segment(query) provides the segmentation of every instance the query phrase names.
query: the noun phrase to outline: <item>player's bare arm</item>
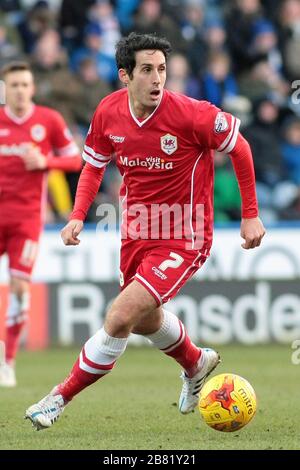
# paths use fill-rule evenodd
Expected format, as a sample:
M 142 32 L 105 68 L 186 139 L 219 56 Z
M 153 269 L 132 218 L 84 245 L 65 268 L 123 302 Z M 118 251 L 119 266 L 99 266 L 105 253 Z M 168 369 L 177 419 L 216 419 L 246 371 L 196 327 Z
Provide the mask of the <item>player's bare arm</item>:
M 69 221 L 67 225 L 62 229 L 61 233 L 61 237 L 65 245 L 70 246 L 75 245 L 79 245 L 80 241 L 78 237 L 78 236 L 82 230 L 84 225 L 82 221 L 77 219 L 74 219 Z
M 250 249 L 254 248 L 259 247 L 264 236 L 266 232 L 262 222 L 259 217 L 251 218 L 252 219 L 243 218 L 241 222 L 241 236 L 245 241 L 241 246 L 245 249 Z

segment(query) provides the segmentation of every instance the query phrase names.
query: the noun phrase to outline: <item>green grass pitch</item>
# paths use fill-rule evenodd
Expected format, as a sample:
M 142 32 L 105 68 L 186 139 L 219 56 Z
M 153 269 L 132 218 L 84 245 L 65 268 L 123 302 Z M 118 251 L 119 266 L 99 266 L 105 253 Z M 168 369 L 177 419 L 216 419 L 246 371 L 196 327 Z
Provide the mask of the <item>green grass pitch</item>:
M 239 432 L 221 433 L 213 430 L 203 423 L 198 412 L 185 416 L 180 415 L 176 406 L 181 387 L 180 368 L 176 363 L 152 348 L 129 348 L 119 361 L 112 373 L 80 394 L 67 408 L 57 423 L 50 429 L 39 432 L 34 431 L 29 422 L 22 419 L 25 409 L 45 395 L 57 383 L 64 378 L 75 360 L 79 350 L 55 349 L 42 352 L 20 352 L 18 364 L 18 387 L 14 389 L 0 389 L 0 449 L 131 449 L 173 450 L 202 449 L 300 449 L 300 408 L 299 403 L 300 365 L 293 365 L 291 361 L 292 350 L 289 345 L 283 346 L 278 345 L 249 347 L 235 346 L 219 346 L 223 362 L 214 373 L 233 372 L 246 377 L 255 389 L 258 399 L 258 411 L 252 422 Z

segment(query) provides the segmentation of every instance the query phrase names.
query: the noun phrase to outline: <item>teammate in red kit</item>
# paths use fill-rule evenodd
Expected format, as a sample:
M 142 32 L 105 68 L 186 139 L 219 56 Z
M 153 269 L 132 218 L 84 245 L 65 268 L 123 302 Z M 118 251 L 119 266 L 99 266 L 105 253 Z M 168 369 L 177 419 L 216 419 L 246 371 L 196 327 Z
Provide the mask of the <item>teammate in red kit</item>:
M 79 171 L 81 167 L 81 156 L 61 115 L 52 109 L 35 105 L 32 100 L 34 93 L 34 83 L 33 76 L 28 64 L 21 62 L 16 62 L 7 65 L 2 71 L 6 92 L 6 105 L 0 109 L 0 255 L 7 253 L 9 261 L 10 286 L 6 325 L 6 333 L 5 344 L 1 341 L 0 376 L 0 386 L 16 386 L 15 367 L 15 359 L 21 334 L 30 306 L 30 278 L 37 252 L 39 239 L 43 223 L 43 214 L 46 197 L 47 170 L 60 169 L 64 171 Z
M 265 230 L 258 216 L 254 173 L 251 152 L 248 144 L 239 132 L 239 120 L 208 103 L 164 90 L 167 57 L 170 51 L 170 42 L 154 35 L 141 35 L 133 33 L 123 39 L 117 45 L 116 57 L 120 79 L 126 87 L 104 98 L 95 112 L 87 138 L 83 156 L 87 163 L 81 173 L 71 220 L 61 232 L 65 245 L 77 245 L 87 211 L 97 192 L 106 166 L 115 157 L 123 179 L 122 192 L 123 216 L 121 260 L 121 292 L 108 311 L 103 328 L 86 342 L 68 377 L 39 402 L 28 408 L 25 415 L 38 430 L 50 427 L 59 417 L 67 403 L 79 392 L 111 371 L 116 361 L 125 350 L 130 333 L 142 334 L 164 353 L 173 358 L 182 366 L 183 386 L 179 401 L 179 410 L 184 414 L 191 412 L 197 405 L 200 390 L 206 378 L 220 361 L 218 353 L 211 349 L 198 347 L 192 343 L 181 321 L 163 306 L 202 265 L 209 255 L 212 239 L 213 209 L 213 149 L 230 154 L 239 184 L 242 198 L 241 235 L 244 239 L 243 248 L 248 249 L 259 246 Z

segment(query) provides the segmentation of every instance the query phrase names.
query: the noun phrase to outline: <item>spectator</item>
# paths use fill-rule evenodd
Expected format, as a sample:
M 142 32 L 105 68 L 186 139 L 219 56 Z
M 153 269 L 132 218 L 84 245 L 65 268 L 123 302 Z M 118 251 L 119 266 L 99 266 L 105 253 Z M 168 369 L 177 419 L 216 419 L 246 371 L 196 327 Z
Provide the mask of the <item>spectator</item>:
M 276 31 L 273 25 L 269 21 L 263 20 L 258 20 L 254 26 L 253 33 L 252 48 L 253 46 L 254 56 L 256 53 L 256 60 L 266 60 L 272 69 L 278 73 L 282 73 L 282 57 L 280 52 L 277 46 L 277 38 Z
M 282 150 L 284 162 L 290 180 L 300 187 L 300 118 L 293 116 L 286 121 L 283 128 L 284 134 L 282 145 Z
M 115 1 L 116 9 L 116 14 L 118 18 L 122 32 L 125 33 L 129 32 L 133 27 L 133 18 L 137 8 L 140 2 L 140 0 L 126 0 L 128 1 L 121 0 L 117 0 Z
M 62 113 L 69 125 L 74 122 L 74 117 L 72 113 L 72 105 L 80 91 L 80 86 L 75 78 L 73 78 L 68 68 L 66 55 L 60 44 L 60 38 L 57 32 L 53 30 L 48 30 L 38 39 L 33 56 L 33 68 L 36 79 L 36 103 L 48 106 L 53 106 Z
M 191 75 L 188 62 L 184 55 L 176 53 L 171 55 L 168 62 L 168 71 L 167 86 L 169 90 L 174 91 L 180 93 L 186 94 L 191 97 L 196 99 L 200 99 L 201 95 L 200 83 L 196 78 Z
M 20 56 L 20 48 L 19 48 L 17 43 L 13 43 L 10 39 L 9 40 L 7 27 L 4 21 L 0 21 L 0 67 L 2 67 L 5 63 L 14 59 L 15 59 Z
M 290 87 L 286 80 L 282 76 L 282 75 L 275 71 L 266 60 L 262 60 L 254 65 L 252 69 L 239 77 L 238 82 L 241 94 L 247 97 L 252 101 L 254 101 L 262 96 L 269 95 L 273 95 L 279 102 L 284 103 L 286 100 L 290 91 Z
M 157 0 L 142 0 L 140 4 L 134 20 L 133 28 L 136 32 L 143 33 L 151 33 L 156 32 L 157 35 L 162 35 L 168 38 L 173 44 L 173 48 L 175 51 L 184 52 L 186 49 L 186 44 L 184 39 L 180 33 L 180 29 L 172 17 L 164 13 L 161 2 Z
M 284 67 L 287 75 L 290 80 L 299 79 L 300 73 L 300 63 L 299 59 L 300 55 L 300 0 L 287 0 L 283 3 L 279 19 L 281 30 L 281 44 L 284 60 Z
M 1 9 L 3 12 L 7 12 L 16 11 L 20 9 L 20 1 L 18 0 L 1 0 Z
M 254 109 L 254 121 L 248 128 L 244 130 L 244 134 L 250 144 L 252 149 L 257 181 L 271 188 L 284 179 L 285 176 L 284 171 L 283 160 L 280 142 L 279 119 L 279 110 L 277 105 L 266 96 L 256 101 Z
M 270 221 L 277 219 L 281 211 L 289 207 L 296 191 L 295 185 L 291 181 L 285 167 L 282 153 L 279 124 L 279 107 L 267 97 L 264 97 L 256 102 L 254 110 L 255 114 L 254 123 L 243 131 L 250 144 L 252 149 L 257 181 L 257 193 L 261 208 L 266 219 Z
M 184 6 L 183 17 L 181 23 L 181 33 L 186 43 L 187 58 L 190 64 L 192 73 L 196 76 L 199 77 L 202 73 L 206 64 L 207 50 L 204 35 L 204 2 L 195 0 L 184 0 Z
M 104 55 L 114 60 L 115 54 L 115 45 L 121 36 L 120 27 L 117 16 L 115 14 L 112 6 L 109 0 L 96 0 L 94 5 L 89 9 L 88 15 L 90 22 L 99 25 L 102 32 L 102 43 L 101 50 Z
M 38 40 L 48 29 L 52 29 L 56 27 L 56 17 L 53 11 L 51 11 L 49 7 L 47 2 L 43 0 L 38 0 L 28 12 L 25 17 L 23 21 L 19 25 L 19 31 L 23 41 L 24 52 L 28 54 L 32 53 Z
M 83 134 L 86 134 L 94 112 L 95 110 L 95 103 L 97 103 L 108 94 L 113 91 L 110 85 L 98 76 L 97 66 L 93 58 L 83 58 L 79 64 L 78 78 L 80 85 L 80 91 L 73 103 L 72 108 L 75 120 L 81 128 Z
M 224 51 L 226 48 L 227 37 L 227 33 L 225 28 L 223 22 L 218 19 L 211 19 L 205 23 L 205 41 L 210 52 L 215 51 Z
M 215 164 L 215 173 L 214 196 L 215 218 L 215 222 L 236 221 L 240 220 L 240 205 L 241 203 L 239 190 L 235 175 L 227 155 L 215 151 L 215 156 L 214 160 Z
M 253 48 L 253 42 L 254 28 L 257 21 L 264 18 L 259 0 L 236 0 L 231 8 L 231 10 L 227 18 L 227 29 L 229 46 L 236 74 L 239 74 L 252 67 L 256 59 L 256 52 Z
M 94 4 L 95 0 L 62 0 L 61 11 L 60 9 L 59 20 L 60 30 L 62 34 L 63 44 L 67 49 L 70 54 L 77 48 L 82 46 L 83 40 L 83 35 L 84 29 L 88 21 L 87 16 L 87 12 L 89 7 Z
M 211 54 L 208 62 L 207 69 L 203 78 L 203 93 L 204 99 L 211 102 L 217 106 L 220 107 L 227 96 L 236 96 L 238 91 L 237 83 L 234 76 L 230 71 L 230 58 L 226 52 L 215 52 Z
M 71 59 L 71 66 L 74 71 L 78 73 L 79 71 L 79 65 L 83 59 L 89 58 L 95 61 L 97 68 L 98 77 L 112 85 L 116 84 L 118 77 L 118 72 L 115 61 L 114 59 L 103 52 L 102 49 L 103 32 L 98 23 L 89 23 L 85 29 L 84 42 L 85 45 L 81 48 L 75 51 Z

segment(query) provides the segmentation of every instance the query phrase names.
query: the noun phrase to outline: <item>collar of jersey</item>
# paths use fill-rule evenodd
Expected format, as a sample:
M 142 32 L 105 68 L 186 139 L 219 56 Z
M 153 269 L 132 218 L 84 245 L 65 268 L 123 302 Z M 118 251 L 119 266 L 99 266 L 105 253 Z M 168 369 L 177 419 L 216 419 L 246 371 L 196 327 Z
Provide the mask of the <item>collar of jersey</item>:
M 7 105 L 4 108 L 5 114 L 6 112 L 7 117 L 17 124 L 20 124 L 18 125 L 25 123 L 32 115 L 34 111 L 35 107 L 35 106 L 33 103 L 30 109 L 24 116 L 20 117 L 16 116 L 10 109 Z
M 133 119 L 138 126 L 141 127 L 149 121 L 153 116 L 156 112 L 160 106 L 161 103 L 164 96 L 164 89 L 160 100 L 158 104 L 154 110 L 145 120 L 141 121 L 138 120 L 134 114 L 133 110 L 132 110 L 129 98 L 129 95 L 128 98 L 128 102 L 130 113 Z

